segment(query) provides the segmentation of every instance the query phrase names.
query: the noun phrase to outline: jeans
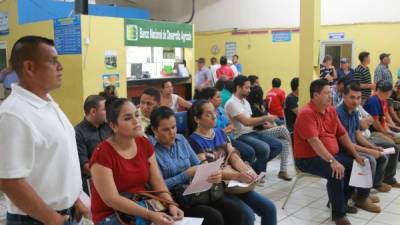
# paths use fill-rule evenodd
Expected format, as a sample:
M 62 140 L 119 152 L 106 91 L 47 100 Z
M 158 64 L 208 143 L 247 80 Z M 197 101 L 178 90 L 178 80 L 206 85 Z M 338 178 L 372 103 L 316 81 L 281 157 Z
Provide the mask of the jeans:
M 316 157 L 304 159 L 296 159 L 296 165 L 301 171 L 305 172 L 327 179 L 327 188 L 329 200 L 332 206 L 332 214 L 333 218 L 338 218 L 342 217 L 346 215 L 347 207 L 347 203 L 352 193 L 353 188 L 349 187 L 349 183 L 353 162 L 353 158 L 346 153 L 342 153 L 335 154 L 335 159 L 343 165 L 345 169 L 345 176 L 341 179 L 337 179 L 334 177 L 332 177 L 332 170 L 330 164 L 318 156 Z
M 204 218 L 202 225 L 222 225 L 226 224 L 233 225 L 249 225 L 245 223 L 245 212 L 238 203 L 242 201 L 238 197 L 225 193 L 224 197 L 208 205 L 198 205 L 183 209 L 185 217 L 195 217 Z M 111 215 L 95 225 L 122 225 L 118 221 L 115 215 Z
M 112 215 L 104 219 L 95 225 L 122 225 L 118 220 L 115 214 Z
M 255 152 L 253 148 L 247 144 L 243 142 L 236 139 L 232 139 L 231 142 L 233 147 L 239 151 L 241 156 L 242 160 L 247 162 L 251 165 L 252 165 L 256 158 Z
M 256 173 L 265 172 L 266 170 L 266 166 L 267 162 L 271 160 L 281 153 L 283 147 L 281 142 L 277 139 L 269 136 L 263 133 L 252 132 L 250 133 L 244 134 L 238 137 L 237 140 L 241 141 L 252 147 L 254 151 L 256 158 L 252 166 Z
M 197 217 L 204 218 L 202 225 L 222 225 L 226 224 L 233 225 L 248 225 L 245 222 L 245 218 L 246 214 L 239 204 L 236 204 L 241 201 L 237 196 L 225 193 L 224 197 L 208 205 L 200 205 L 194 206 L 188 209 L 184 209 L 185 216 L 190 217 Z
M 360 155 L 365 157 L 368 158 L 371 166 L 371 170 L 373 179 L 373 187 L 378 187 L 382 184 L 386 167 L 388 162 L 388 159 L 386 155 L 380 157 L 376 159 L 375 157 L 366 153 L 359 153 Z
M 377 132 L 372 132 L 372 137 L 368 140 L 370 141 L 376 145 L 377 145 L 384 148 L 394 147 L 395 149 L 395 154 L 388 155 L 388 160 L 387 165 L 385 171 L 383 182 L 390 185 L 396 183 L 397 181 L 395 177 L 397 171 L 397 167 L 399 154 L 399 149 L 398 145 L 396 145 L 394 141 L 386 137 L 381 133 Z
M 253 225 L 255 221 L 255 213 L 261 217 L 261 225 L 277 225 L 277 212 L 274 203 L 270 200 L 254 191 L 246 193 L 237 195 L 242 201 L 238 202 L 238 204 L 242 210 L 244 210 L 246 216 L 245 219 L 245 225 Z
M 7 213 L 6 220 L 6 225 L 42 225 L 44 224 L 36 220 L 31 217 L 22 215 L 19 215 Z M 66 225 L 72 225 L 74 224 L 74 220 L 73 219 L 69 219 L 63 224 Z

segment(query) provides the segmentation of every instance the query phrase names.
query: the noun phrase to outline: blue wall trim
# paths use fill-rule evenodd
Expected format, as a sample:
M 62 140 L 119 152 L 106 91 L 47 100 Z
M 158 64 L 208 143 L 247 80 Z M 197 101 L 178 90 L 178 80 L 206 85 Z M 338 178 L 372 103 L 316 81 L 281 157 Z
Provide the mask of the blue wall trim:
M 18 13 L 19 23 L 22 24 L 35 22 L 55 19 L 68 17 L 74 9 L 74 3 L 63 2 L 59 2 L 48 0 L 18 0 Z M 150 15 L 149 11 L 145 9 L 122 7 L 116 7 L 104 5 L 97 4 L 95 5 L 89 5 L 89 15 L 101 16 L 116 17 L 122 18 L 145 19 L 149 19 Z

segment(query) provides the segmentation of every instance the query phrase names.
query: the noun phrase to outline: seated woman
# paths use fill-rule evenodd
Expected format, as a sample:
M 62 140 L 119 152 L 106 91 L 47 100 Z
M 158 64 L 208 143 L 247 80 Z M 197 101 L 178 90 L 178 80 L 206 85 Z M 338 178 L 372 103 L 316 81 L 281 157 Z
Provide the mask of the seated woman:
M 161 91 L 160 106 L 166 106 L 171 108 L 174 112 L 178 112 L 179 107 L 181 106 L 187 109 L 191 107 L 191 103 L 187 101 L 183 98 L 173 93 L 173 86 L 171 82 L 167 80 L 162 82 L 161 87 Z
M 146 129 L 151 141 L 155 147 L 157 160 L 168 188 L 174 193 L 174 190 L 180 189 L 184 186 L 190 183 L 191 178 L 193 177 L 200 162 L 185 138 L 181 135 L 177 134 L 175 114 L 170 108 L 163 106 L 153 111 L 151 115 L 151 129 Z M 236 203 L 239 199 L 234 196 L 226 194 L 224 197 L 206 205 L 196 205 L 188 207 L 182 206 L 186 216 L 204 218 L 203 225 L 221 225 L 225 224 L 236 225 L 245 225 L 244 220 L 244 212 Z M 211 183 L 221 183 L 221 172 L 219 171 L 207 179 Z
M 220 157 L 227 157 L 229 154 L 228 162 L 234 170 L 224 171 L 223 169 L 222 178 L 224 180 L 236 180 L 247 183 L 253 182 L 257 176 L 241 159 L 239 155 L 230 153 L 230 152 L 234 150 L 232 146 L 228 141 L 227 137 L 223 130 L 215 127 L 216 118 L 214 106 L 209 102 L 205 100 L 199 100 L 191 107 L 194 124 L 190 125 L 196 127 L 195 131 L 188 139 L 194 150 L 197 154 L 200 160 L 208 160 L 210 157 L 216 159 Z M 277 224 L 277 214 L 275 206 L 273 202 L 254 191 L 249 191 L 249 192 L 236 195 L 243 201 L 237 203 L 246 213 L 246 225 L 254 224 L 255 217 L 254 212 L 261 217 L 261 225 L 273 225 Z M 225 151 L 221 151 L 221 149 L 226 149 Z
M 213 105 L 215 109 L 216 117 L 216 127 L 224 130 L 226 134 L 230 137 L 230 140 L 233 146 L 240 151 L 241 156 L 243 160 L 252 164 L 255 160 L 256 156 L 255 155 L 255 151 L 252 146 L 245 143 L 234 138 L 233 132 L 232 132 L 234 128 L 225 114 L 224 110 L 221 105 L 222 98 L 221 97 L 221 92 L 216 88 L 211 87 L 203 90 L 200 94 L 200 98 L 210 101 Z M 194 133 L 193 127 L 189 126 L 189 133 Z
M 121 224 L 115 213 L 117 211 L 138 217 L 140 217 L 157 225 L 172 225 L 174 221 L 183 218 L 183 211 L 171 204 L 167 206 L 170 216 L 164 213 L 151 211 L 124 197 L 119 194 L 123 192 L 132 194 L 146 190 L 146 184 L 150 184 L 153 190 L 161 191 L 168 190 L 160 173 L 152 145 L 146 138 L 137 135 L 141 135 L 141 127 L 138 115 L 138 111 L 135 107 L 129 100 L 122 98 L 118 98 L 106 103 L 106 118 L 113 132 L 112 136 L 99 144 L 96 148 L 90 162 L 90 169 L 93 183 L 91 190 L 91 207 L 94 223 L 97 225 L 117 225 Z M 166 192 L 159 194 L 159 197 L 172 201 L 173 200 L 170 194 Z
M 289 181 L 293 180 L 289 176 L 287 172 L 288 156 L 289 158 L 291 143 L 291 138 L 289 130 L 283 125 L 278 126 L 274 123 L 267 123 L 254 127 L 254 129 L 260 132 L 263 132 L 270 136 L 277 138 L 281 141 L 283 146 L 282 151 L 280 155 L 281 160 L 280 167 L 280 172 L 278 173 L 278 177 L 284 180 Z M 252 111 L 252 117 L 257 117 L 262 116 L 268 114 L 267 109 L 266 111 L 265 103 L 263 99 L 263 89 L 259 86 L 253 86 L 247 99 L 249 101 Z

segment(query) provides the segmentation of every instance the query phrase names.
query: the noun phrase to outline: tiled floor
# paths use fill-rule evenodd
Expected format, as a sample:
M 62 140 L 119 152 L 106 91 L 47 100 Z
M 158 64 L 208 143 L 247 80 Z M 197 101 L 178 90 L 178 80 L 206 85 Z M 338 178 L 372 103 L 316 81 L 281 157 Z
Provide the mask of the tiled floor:
M 317 178 L 302 178 L 298 183 L 284 210 L 280 209 L 290 189 L 292 182 L 288 182 L 278 179 L 276 175 L 279 171 L 279 160 L 275 160 L 269 163 L 267 179 L 265 186 L 261 188 L 257 188 L 257 191 L 263 194 L 275 202 L 278 212 L 278 225 L 315 225 L 322 224 L 324 225 L 335 224 L 330 221 L 330 210 L 326 207 L 327 197 L 325 185 L 325 181 Z M 393 189 L 388 193 L 377 193 L 381 200 L 380 206 L 384 210 L 379 214 L 375 214 L 360 210 L 357 214 L 349 215 L 349 218 L 353 225 L 400 225 L 400 189 Z M 4 217 L 4 200 L 0 200 L 0 224 L 1 225 L 5 222 L 1 222 Z M 289 165 L 290 173 L 295 175 L 293 165 Z M 400 166 L 396 177 L 400 180 Z M 257 225 L 259 224 L 259 218 L 257 218 Z

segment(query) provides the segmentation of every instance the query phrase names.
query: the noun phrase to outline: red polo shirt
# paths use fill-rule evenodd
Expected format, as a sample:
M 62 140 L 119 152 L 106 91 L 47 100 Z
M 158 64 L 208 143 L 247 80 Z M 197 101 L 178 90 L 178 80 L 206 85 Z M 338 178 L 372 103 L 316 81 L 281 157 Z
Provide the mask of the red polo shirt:
M 227 81 L 228 80 L 232 80 L 233 79 L 235 75 L 233 71 L 230 67 L 231 66 L 225 65 L 221 65 L 221 66 L 216 72 L 218 80 L 219 78 L 220 80 L 221 76 L 226 76 Z
M 332 105 L 324 111 L 326 112 L 324 113 L 319 112 L 315 104 L 311 101 L 304 107 L 299 111 L 295 124 L 294 131 L 294 156 L 296 159 L 307 158 L 311 158 L 317 156 L 317 155 L 307 141 L 307 139 L 315 137 L 319 138 L 323 144 L 332 155 L 336 155 L 339 151 L 338 138 L 346 133 L 345 129 L 342 125 L 339 119 L 335 109 Z

